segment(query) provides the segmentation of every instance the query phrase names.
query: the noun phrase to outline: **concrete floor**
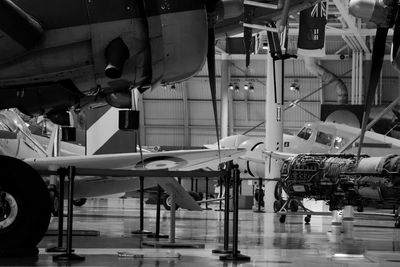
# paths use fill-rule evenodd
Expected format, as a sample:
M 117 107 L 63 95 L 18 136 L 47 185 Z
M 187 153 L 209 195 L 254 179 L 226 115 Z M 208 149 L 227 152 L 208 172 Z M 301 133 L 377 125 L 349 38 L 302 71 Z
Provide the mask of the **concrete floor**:
M 74 229 L 99 231 L 99 236 L 79 236 L 73 238 L 73 246 L 77 253 L 86 257 L 84 262 L 53 262 L 53 253 L 46 253 L 45 248 L 56 245 L 56 236 L 46 236 L 40 244 L 40 253 L 38 259 L 0 259 L 0 266 L 188 266 L 192 267 L 219 266 L 382 266 L 400 266 L 400 229 L 393 228 L 394 222 L 386 218 L 368 219 L 358 219 L 349 227 L 354 229 L 346 234 L 337 235 L 332 234 L 342 229 L 332 228 L 330 216 L 313 216 L 310 225 L 304 225 L 303 216 L 288 216 L 285 224 L 279 223 L 279 216 L 272 213 L 255 213 L 250 210 L 240 210 L 239 247 L 241 253 L 251 257 L 251 261 L 244 263 L 223 262 L 219 260 L 219 255 L 212 254 L 212 250 L 221 246 L 223 242 L 223 212 L 210 210 L 199 212 L 179 210 L 176 215 L 176 243 L 187 242 L 206 245 L 204 249 L 181 248 L 171 249 L 141 247 L 141 240 L 153 240 L 140 236 L 133 236 L 130 232 L 139 229 L 139 207 L 137 199 L 92 199 L 82 208 L 75 208 Z M 155 205 L 146 205 L 144 226 L 146 230 L 155 231 Z M 161 232 L 169 234 L 169 212 L 162 209 L 161 216 Z M 57 218 L 51 221 L 50 229 L 57 229 Z M 117 252 L 127 252 L 131 257 L 119 257 Z M 131 255 L 139 255 L 144 258 L 135 258 Z M 218 205 L 210 205 L 214 210 Z

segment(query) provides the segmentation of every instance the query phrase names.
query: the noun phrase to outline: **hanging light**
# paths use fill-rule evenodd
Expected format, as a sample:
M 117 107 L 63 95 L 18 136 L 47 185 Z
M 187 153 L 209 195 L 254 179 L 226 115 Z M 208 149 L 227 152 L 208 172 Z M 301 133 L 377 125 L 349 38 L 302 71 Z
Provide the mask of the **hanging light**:
M 240 90 L 239 86 L 236 84 L 235 84 L 234 88 L 235 92 L 239 92 Z
M 290 91 L 294 92 L 299 91 L 299 84 L 298 86 L 297 82 L 292 82 L 289 89 L 290 89 Z
M 167 88 L 166 84 L 164 82 L 161 86 L 163 90 L 166 90 Z
M 170 90 L 173 92 L 176 92 L 176 88 L 175 84 L 173 84 L 170 86 Z
M 254 91 L 254 87 L 252 83 L 251 82 L 249 86 L 249 90 L 252 94 Z
M 229 90 L 234 90 L 234 85 L 231 83 L 230 82 L 228 86 Z
M 247 90 L 245 91 L 249 90 L 249 84 L 246 83 L 243 88 L 245 89 L 243 90 Z

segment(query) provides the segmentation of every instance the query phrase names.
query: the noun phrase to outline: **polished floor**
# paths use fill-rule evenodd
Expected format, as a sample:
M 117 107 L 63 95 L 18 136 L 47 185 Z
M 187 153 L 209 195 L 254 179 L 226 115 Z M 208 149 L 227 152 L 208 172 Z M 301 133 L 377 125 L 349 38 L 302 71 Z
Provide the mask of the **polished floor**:
M 394 222 L 388 218 L 360 219 L 345 224 L 346 233 L 342 233 L 343 227 L 331 226 L 331 216 L 313 216 L 310 224 L 305 226 L 302 215 L 288 216 L 285 223 L 281 224 L 277 215 L 272 213 L 255 213 L 250 210 L 240 210 L 239 247 L 241 253 L 251 258 L 250 262 L 227 262 L 219 260 L 219 255 L 213 254 L 212 250 L 221 246 L 223 242 L 223 212 L 210 210 L 200 212 L 179 210 L 176 214 L 176 243 L 204 244 L 206 248 L 154 248 L 142 246 L 140 241 L 154 241 L 144 236 L 131 235 L 131 232 L 139 228 L 139 207 L 137 199 L 92 199 L 82 208 L 75 208 L 74 230 L 98 230 L 98 236 L 73 236 L 73 246 L 76 253 L 85 257 L 85 261 L 73 262 L 53 262 L 53 253 L 46 253 L 44 249 L 56 245 L 58 239 L 54 236 L 46 236 L 40 244 L 40 253 L 38 259 L 0 259 L 0 266 L 188 266 L 192 267 L 221 266 L 386 266 L 400 266 L 400 229 L 393 228 Z M 155 205 L 146 205 L 144 225 L 146 230 L 155 231 Z M 170 212 L 161 209 L 161 233 L 169 234 Z M 50 229 L 57 229 L 57 218 L 51 221 Z M 219 207 L 214 204 L 211 208 L 215 209 Z

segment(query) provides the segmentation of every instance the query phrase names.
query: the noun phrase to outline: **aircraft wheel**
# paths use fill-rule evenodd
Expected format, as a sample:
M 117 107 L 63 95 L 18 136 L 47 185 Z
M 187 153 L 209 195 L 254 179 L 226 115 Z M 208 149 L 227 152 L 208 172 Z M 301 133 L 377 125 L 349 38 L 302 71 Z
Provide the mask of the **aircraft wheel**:
M 56 217 L 58 216 L 59 206 L 59 195 L 57 190 L 55 186 L 56 185 L 49 185 L 48 188 L 50 199 L 51 207 L 51 211 L 52 215 Z
M 81 198 L 79 199 L 73 200 L 73 205 L 79 207 L 83 206 L 87 201 L 87 199 L 85 198 Z
M 280 223 L 285 223 L 286 217 L 286 215 L 281 215 L 279 219 Z
M 311 220 L 311 216 L 309 215 L 307 215 L 304 219 L 305 223 L 308 224 L 309 224 Z
M 275 200 L 273 204 L 273 209 L 275 213 L 279 211 L 282 207 L 281 202 L 279 200 Z
M 38 252 L 36 246 L 45 234 L 49 225 L 51 214 L 51 204 L 48 190 L 42 178 L 32 167 L 20 160 L 10 157 L 4 156 L 0 156 L 0 166 L 2 173 L 0 179 L 0 256 L 36 256 Z
M 169 195 L 165 194 L 163 195 L 161 200 L 163 205 L 166 210 L 171 210 L 171 197 Z M 178 210 L 179 209 L 179 205 L 175 203 L 175 210 Z
M 299 207 L 299 205 L 297 201 L 293 200 L 291 202 L 290 200 L 290 205 L 289 205 L 291 212 L 297 212 Z

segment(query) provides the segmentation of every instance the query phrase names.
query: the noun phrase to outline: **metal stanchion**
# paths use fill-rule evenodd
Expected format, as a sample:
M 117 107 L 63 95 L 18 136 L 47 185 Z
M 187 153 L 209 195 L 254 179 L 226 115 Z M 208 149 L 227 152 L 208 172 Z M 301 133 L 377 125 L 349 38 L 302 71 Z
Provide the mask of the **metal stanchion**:
M 238 168 L 238 164 L 233 167 L 233 196 L 234 202 L 233 200 L 234 205 L 233 224 L 233 235 L 232 254 L 224 255 L 225 256 L 220 256 L 220 260 L 227 261 L 250 261 L 250 257 L 241 254 L 238 250 L 238 226 L 239 220 L 238 222 L 239 214 L 239 196 L 240 176 L 240 172 Z
M 263 198 L 264 194 L 262 194 L 263 190 L 262 187 L 263 179 L 260 177 L 258 181 L 259 185 L 258 192 L 258 201 L 257 199 L 258 205 L 258 209 L 255 211 L 253 212 L 258 213 L 265 213 L 265 211 L 263 210 L 261 210 L 261 203 L 263 202 Z
M 207 203 L 208 197 L 208 192 L 209 194 L 208 189 L 209 178 L 207 177 L 204 179 L 206 180 L 206 184 L 205 197 L 206 202 L 205 203 L 205 210 L 210 210 L 212 209 L 208 207 L 208 201 Z
M 223 254 L 232 253 L 232 249 L 229 248 L 229 185 L 231 177 L 231 170 L 229 166 L 230 165 L 226 165 L 228 166 L 227 172 L 228 171 L 224 178 L 225 194 L 225 200 L 224 206 L 225 204 L 224 211 L 224 244 L 222 249 L 216 249 L 212 250 L 212 253 Z M 222 182 L 221 184 L 221 189 L 222 187 Z
M 46 249 L 46 252 L 66 252 L 66 248 L 64 247 L 63 246 L 63 229 L 64 209 L 64 185 L 66 173 L 66 169 L 61 167 L 58 171 L 59 177 L 59 191 L 58 212 L 58 243 L 56 247 L 54 247 Z
M 205 246 L 204 244 L 185 242 L 176 242 L 175 237 L 175 219 L 176 200 L 176 196 L 174 191 L 172 191 L 170 195 L 171 200 L 170 219 L 170 234 L 169 239 L 167 242 L 163 241 L 155 240 L 157 241 L 146 241 L 142 242 L 142 245 L 151 246 L 157 248 L 190 248 L 188 247 L 195 248 L 204 248 Z
M 193 177 L 189 178 L 191 179 L 191 190 L 193 193 L 194 188 L 194 184 Z
M 67 245 L 66 252 L 67 253 L 54 256 L 53 257 L 53 261 L 81 261 L 85 260 L 85 257 L 77 255 L 72 253 L 72 240 L 73 218 L 73 202 L 74 186 L 75 170 L 76 170 L 74 166 L 69 166 L 68 169 L 68 178 L 69 182 L 68 187 L 69 185 L 68 198 L 68 207 L 67 230 Z
M 158 185 L 157 188 L 157 195 L 156 214 L 156 229 L 155 233 L 150 234 L 146 237 L 153 238 L 157 238 L 155 239 L 164 238 L 168 238 L 168 235 L 160 234 L 160 213 L 161 199 L 162 189 L 160 185 Z
M 140 229 L 135 231 L 132 231 L 132 234 L 150 234 L 153 232 L 146 230 L 144 230 L 144 177 L 140 176 L 142 177 L 139 177 L 140 183 Z

